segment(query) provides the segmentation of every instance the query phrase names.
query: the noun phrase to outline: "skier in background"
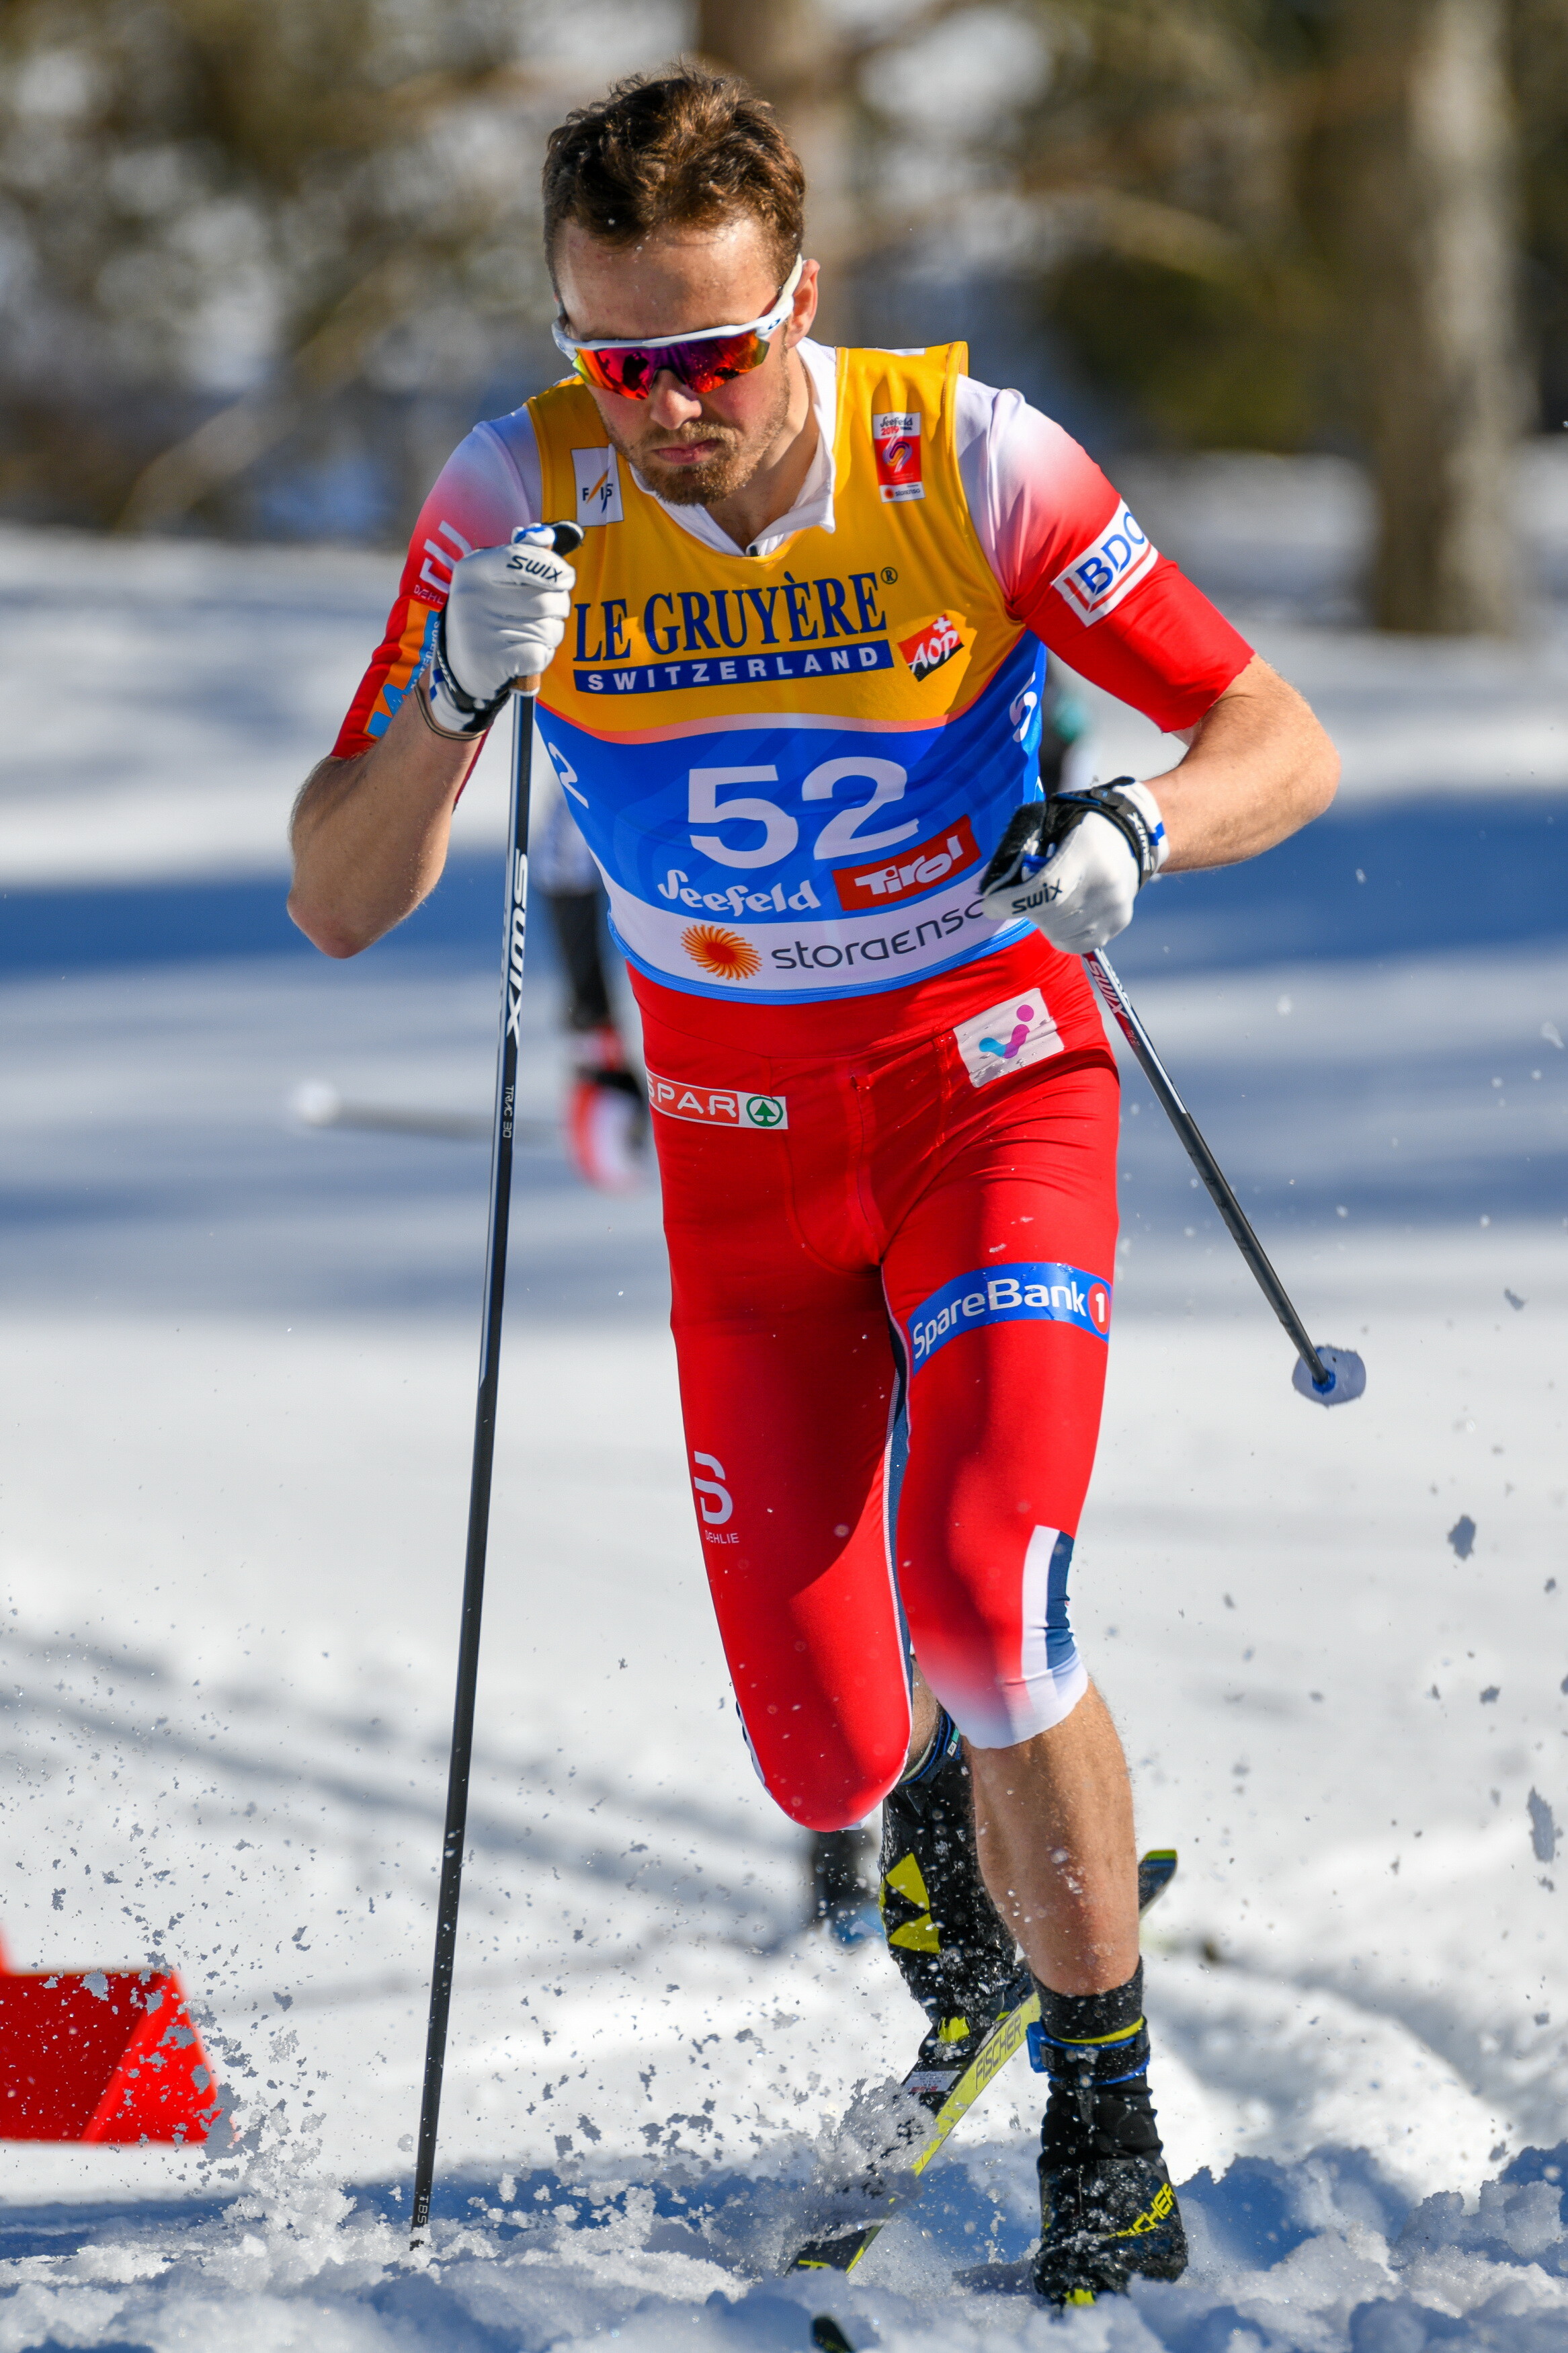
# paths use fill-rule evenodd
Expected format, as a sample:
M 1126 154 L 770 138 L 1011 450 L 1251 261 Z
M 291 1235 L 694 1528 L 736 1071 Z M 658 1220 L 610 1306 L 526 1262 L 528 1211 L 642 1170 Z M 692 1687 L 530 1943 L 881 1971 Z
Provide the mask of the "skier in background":
M 963 349 L 835 352 L 811 341 L 817 269 L 804 249 L 804 174 L 768 110 L 740 83 L 691 68 L 623 84 L 552 134 L 545 172 L 545 237 L 570 377 L 468 437 L 426 501 L 389 627 L 331 755 L 306 783 L 294 819 L 294 919 L 330 955 L 353 955 L 405 917 L 438 879 L 461 784 L 515 677 L 543 673 L 537 723 L 606 886 L 642 1015 L 692 1489 L 714 1606 L 755 1763 L 778 1803 L 809 1831 L 839 1831 L 884 1805 L 882 1894 L 891 1951 L 931 2021 L 921 2063 L 953 2076 L 1032 1971 L 1049 2092 L 1041 2133 L 1038 2292 L 1058 2304 L 1182 2272 L 1186 2249 L 1148 2084 L 1131 1787 L 1116 1731 L 1076 1649 L 1067 1588 L 1103 1398 L 1115 1238 L 1116 1070 L 1079 956 L 1119 934 L 1159 871 L 1226 864 L 1273 846 L 1327 806 L 1337 761 L 1310 712 L 1151 543 L 1086 453 L 1019 397 L 970 378 Z M 1045 648 L 1190 745 L 1174 769 L 1038 801 Z M 1034 803 L 1034 881 L 986 867 L 1022 803 Z M 537 528 L 560 516 L 586 530 L 570 564 Z
M 541 797 L 531 826 L 530 876 L 544 895 L 566 985 L 563 1016 L 571 1064 L 563 1126 L 567 1153 L 581 1176 L 598 1189 L 618 1193 L 638 1189 L 646 1179 L 648 1116 L 645 1089 L 630 1060 L 612 1003 L 603 940 L 604 891 L 598 869 L 570 809 L 558 779 L 546 765 Z

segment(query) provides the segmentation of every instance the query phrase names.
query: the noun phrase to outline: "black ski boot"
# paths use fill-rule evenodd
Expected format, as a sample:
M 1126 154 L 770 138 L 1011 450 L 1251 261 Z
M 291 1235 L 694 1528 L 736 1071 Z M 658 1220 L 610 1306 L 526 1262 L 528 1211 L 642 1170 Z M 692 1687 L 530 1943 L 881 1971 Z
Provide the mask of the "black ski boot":
M 973 2053 L 974 2042 L 1008 2000 L 1026 1998 L 1029 1982 L 1026 1966 L 983 1884 L 977 1854 L 970 1775 L 959 1733 L 942 1710 L 931 1747 L 916 1768 L 890 1792 L 884 1803 L 879 1899 L 889 1947 L 910 1990 L 931 2022 L 920 2056 L 931 2068 L 960 2072 Z
M 1058 2306 L 1091 2303 L 1102 2293 L 1125 2293 L 1132 2275 L 1174 2281 L 1186 2267 L 1187 2249 L 1180 2211 L 1168 2175 L 1146 2080 L 1150 2047 L 1142 2010 L 1142 1963 L 1125 1986 L 1097 1995 L 1071 1998 L 1040 1989 L 1041 2023 L 1029 2031 L 1030 2062 L 1049 2076 L 1051 2087 L 1038 2161 L 1043 2234 L 1033 2274 L 1037 2293 Z

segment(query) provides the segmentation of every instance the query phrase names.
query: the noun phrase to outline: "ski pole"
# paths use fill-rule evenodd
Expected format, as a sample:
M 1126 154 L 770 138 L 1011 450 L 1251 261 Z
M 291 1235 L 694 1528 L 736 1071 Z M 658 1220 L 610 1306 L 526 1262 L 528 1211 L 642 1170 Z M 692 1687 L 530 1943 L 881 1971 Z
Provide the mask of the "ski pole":
M 1292 1383 L 1300 1393 L 1327 1407 L 1353 1400 L 1365 1391 L 1365 1366 L 1357 1352 L 1313 1344 L 1226 1178 L 1165 1070 L 1121 982 L 1101 951 L 1090 951 L 1085 958 L 1092 982 L 1121 1031 L 1248 1267 L 1299 1354 Z
M 483 1602 L 507 1256 L 526 913 L 527 863 L 534 708 L 541 680 L 534 675 L 513 681 L 514 721 L 500 1001 L 482 1329 L 454 1717 L 413 2208 L 411 2247 L 427 2243 L 460 1897 Z M 555 553 L 571 554 L 584 535 L 574 522 L 548 526 Z

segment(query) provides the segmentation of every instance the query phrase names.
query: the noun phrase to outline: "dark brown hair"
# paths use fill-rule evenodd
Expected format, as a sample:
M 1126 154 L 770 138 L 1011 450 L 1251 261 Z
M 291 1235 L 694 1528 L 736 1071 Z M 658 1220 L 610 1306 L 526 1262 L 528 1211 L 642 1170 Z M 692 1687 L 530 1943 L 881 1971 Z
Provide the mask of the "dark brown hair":
M 543 174 L 545 248 L 552 265 L 560 231 L 568 220 L 611 244 L 630 244 L 660 227 L 711 226 L 740 211 L 757 218 L 768 239 L 781 285 L 802 248 L 805 176 L 769 106 L 741 79 L 685 64 L 660 77 L 633 76 L 619 82 L 595 105 L 574 110 L 550 136 Z

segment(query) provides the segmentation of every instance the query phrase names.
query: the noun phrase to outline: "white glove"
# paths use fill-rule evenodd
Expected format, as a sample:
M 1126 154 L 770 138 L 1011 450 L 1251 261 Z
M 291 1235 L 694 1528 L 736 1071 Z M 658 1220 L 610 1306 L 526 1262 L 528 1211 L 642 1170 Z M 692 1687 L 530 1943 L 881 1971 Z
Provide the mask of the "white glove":
M 553 548 L 552 526 L 517 533 L 510 545 L 479 550 L 461 559 L 454 568 L 448 599 L 437 628 L 427 674 L 428 715 L 441 731 L 455 735 L 482 734 L 501 710 L 513 680 L 542 673 L 560 645 L 570 613 L 574 570 Z
M 1139 890 L 1163 867 L 1169 850 L 1159 805 L 1147 785 L 1120 777 L 1108 784 L 1026 805 L 1016 812 L 981 882 L 981 902 L 993 921 L 1029 919 L 1058 951 L 1081 955 L 1101 946 L 1127 928 Z

